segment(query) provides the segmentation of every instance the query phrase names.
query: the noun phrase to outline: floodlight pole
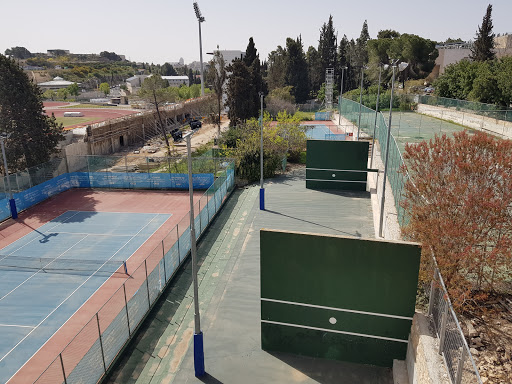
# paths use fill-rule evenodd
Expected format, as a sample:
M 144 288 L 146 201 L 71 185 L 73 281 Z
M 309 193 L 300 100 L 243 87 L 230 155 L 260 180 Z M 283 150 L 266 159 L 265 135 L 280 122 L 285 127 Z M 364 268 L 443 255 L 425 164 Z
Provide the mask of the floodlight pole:
M 343 67 L 341 67 L 342 73 L 341 83 L 340 92 L 339 111 L 339 117 L 338 126 L 341 126 L 341 113 L 342 97 L 343 91 L 344 75 L 344 71 L 348 68 L 345 66 Z M 345 129 L 345 135 L 346 133 L 346 127 Z
M 194 332 L 194 360 L 195 376 L 200 377 L 205 374 L 204 357 L 203 334 L 200 325 L 200 317 L 198 291 L 198 282 L 197 275 L 198 271 L 197 262 L 196 239 L 195 229 L 193 191 L 192 165 L 191 150 L 191 137 L 193 133 L 192 131 L 185 135 L 187 146 L 188 180 L 189 186 L 190 210 L 190 233 L 191 247 L 192 269 L 193 283 L 194 305 L 194 321 L 195 325 Z
M 7 137 L 8 139 L 9 134 L 0 134 L 0 142 L 2 153 L 3 158 L 5 175 L 7 180 L 9 196 L 9 204 L 10 208 L 11 216 L 13 219 L 17 219 L 18 215 L 16 206 L 15 201 L 13 197 L 10 180 L 8 169 L 8 165 L 6 157 L 4 141 Z
M 375 138 L 376 130 L 378 115 L 379 108 L 380 96 L 381 79 L 382 65 L 379 65 L 379 71 L 378 90 L 376 104 L 375 117 L 374 128 L 373 132 L 372 145 L 371 157 L 370 164 L 370 169 L 372 168 L 373 164 L 374 151 L 375 143 Z
M 201 87 L 201 96 L 205 97 L 204 84 L 203 61 L 202 46 L 202 38 L 201 27 L 201 23 L 205 21 L 205 19 L 202 15 L 197 3 L 198 2 L 194 2 L 193 4 L 195 13 L 198 20 L 199 28 L 199 34 L 200 56 L 200 65 Z
M 361 69 L 361 74 L 360 93 L 359 113 L 358 121 L 357 140 L 358 142 L 359 140 L 360 129 L 361 123 L 362 103 L 362 101 L 363 83 L 364 75 L 364 66 L 362 66 Z
M 383 186 L 382 191 L 380 211 L 379 230 L 379 237 L 383 237 L 383 229 L 384 211 L 385 199 L 386 183 L 388 167 L 389 154 L 390 140 L 391 132 L 392 114 L 393 98 L 394 92 L 395 70 L 397 67 L 398 60 L 392 63 L 392 82 L 390 102 L 389 120 L 388 127 L 386 147 L 385 163 L 383 181 Z
M 260 118 L 260 210 L 265 210 L 264 181 L 264 175 L 263 170 L 264 172 L 263 151 L 263 106 L 264 96 L 263 92 L 260 92 L 261 109 Z

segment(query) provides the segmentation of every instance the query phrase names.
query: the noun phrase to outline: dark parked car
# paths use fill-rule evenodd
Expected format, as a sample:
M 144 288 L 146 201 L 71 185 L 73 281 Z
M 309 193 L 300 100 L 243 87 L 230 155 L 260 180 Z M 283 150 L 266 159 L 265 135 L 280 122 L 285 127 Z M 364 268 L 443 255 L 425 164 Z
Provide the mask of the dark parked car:
M 198 119 L 194 119 L 189 121 L 189 126 L 190 124 L 191 129 L 197 129 L 202 127 L 202 125 L 201 121 L 197 120 Z
M 180 129 L 178 128 L 175 129 L 171 131 L 171 135 L 174 141 L 176 142 L 182 140 L 182 133 Z

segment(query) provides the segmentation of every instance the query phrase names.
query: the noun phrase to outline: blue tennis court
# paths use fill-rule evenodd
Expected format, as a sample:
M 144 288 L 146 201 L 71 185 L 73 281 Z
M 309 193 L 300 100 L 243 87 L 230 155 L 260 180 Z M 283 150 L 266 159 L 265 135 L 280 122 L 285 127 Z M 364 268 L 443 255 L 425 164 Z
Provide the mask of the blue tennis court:
M 345 140 L 345 134 L 336 134 L 331 131 L 327 125 L 319 124 L 307 124 L 306 127 L 306 135 L 308 139 L 321 140 Z
M 90 297 L 109 277 L 127 278 L 123 263 L 172 215 L 164 214 L 68 211 L 0 250 L 0 382 L 6 382 Z

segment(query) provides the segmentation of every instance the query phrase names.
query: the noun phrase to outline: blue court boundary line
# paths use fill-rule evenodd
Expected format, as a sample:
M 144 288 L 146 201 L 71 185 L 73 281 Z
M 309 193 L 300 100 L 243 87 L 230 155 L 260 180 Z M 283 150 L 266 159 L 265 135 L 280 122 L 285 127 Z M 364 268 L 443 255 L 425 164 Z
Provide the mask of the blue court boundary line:
M 103 264 L 77 287 L 57 306 L 42 320 L 36 326 L 25 326 L 33 329 L 26 335 L 10 350 L 6 354 L 0 358 L 0 362 L 2 361 L 11 353 L 29 336 L 69 299 L 85 284 L 109 261 L 123 248 L 128 244 L 128 242 L 136 236 L 154 220 L 159 214 L 154 214 L 153 218 L 146 223 L 136 234 L 132 235 L 128 241 L 111 256 L 103 262 Z M 27 361 L 28 362 L 46 343 L 49 340 L 73 317 L 106 282 L 110 280 L 110 279 L 116 272 L 114 271 L 80 306 L 38 349 Z M 159 227 L 155 229 L 151 235 L 130 255 L 131 258 L 146 242 L 151 237 L 162 227 L 165 222 L 165 220 Z M 40 270 L 26 280 L 6 295 L 1 298 L 0 299 L 1 300 L 18 288 L 35 275 L 40 272 Z M 90 212 L 88 211 L 71 211 L 76 213 L 68 218 L 66 221 L 82 212 Z M 64 253 L 75 246 L 88 237 L 86 236 L 64 252 Z M 22 327 L 24 326 L 14 325 L 14 327 Z M 52 262 L 58 259 L 57 256 Z M 63 223 L 62 221 L 57 226 Z M 125 281 L 129 279 L 128 277 Z

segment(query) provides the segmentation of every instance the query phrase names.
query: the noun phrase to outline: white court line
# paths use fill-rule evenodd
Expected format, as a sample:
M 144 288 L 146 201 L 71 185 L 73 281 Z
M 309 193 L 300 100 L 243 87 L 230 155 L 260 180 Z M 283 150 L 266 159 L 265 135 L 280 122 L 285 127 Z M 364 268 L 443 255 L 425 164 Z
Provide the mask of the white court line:
M 277 303 L 293 305 L 308 307 L 313 308 L 324 309 L 342 312 L 354 313 L 359 314 L 367 315 L 384 317 L 401 319 L 406 320 L 413 320 L 413 318 L 404 316 L 378 313 L 348 309 L 332 307 L 318 305 L 308 304 L 296 302 L 286 301 L 273 299 L 261 298 L 261 301 L 273 302 Z
M 122 249 L 126 246 L 131 239 L 127 242 L 120 248 L 101 266 L 71 293 L 55 308 L 40 322 L 26 335 L 12 348 L 2 357 L 0 359 L 0 363 L 29 336 L 33 332 L 44 322 L 56 311 L 75 293 L 96 274 L 105 264 L 109 261 Z M 143 227 L 139 231 L 136 235 L 132 236 L 132 240 L 136 236 L 156 218 L 155 216 Z M 110 277 L 109 278 L 104 281 L 109 281 Z M 15 373 L 8 381 L 13 377 L 16 373 Z M 87 298 L 86 302 L 90 298 Z M 115 273 L 114 271 L 111 276 Z M 54 333 L 50 338 L 53 337 Z M 66 321 L 64 324 L 68 322 Z M 38 351 L 41 349 L 40 347 Z
M 86 235 L 96 236 L 100 236 L 117 237 L 129 237 L 136 236 L 132 234 L 120 235 L 111 234 L 101 233 L 92 233 L 72 232 L 64 232 L 56 231 L 58 232 L 53 232 L 51 233 L 66 234 Z
M 17 286 L 14 288 L 9 292 L 0 298 L 0 302 L 1 301 L 32 278 L 40 272 L 58 259 L 78 244 L 82 241 L 88 237 L 88 234 L 74 244 L 72 246 L 62 253 L 36 272 L 22 282 Z
M 275 321 L 261 320 L 262 323 L 266 323 L 271 324 L 291 327 L 298 328 L 316 330 L 325 332 L 343 334 L 368 338 L 371 338 L 384 340 L 404 343 L 408 343 L 408 340 L 405 340 L 387 337 L 365 334 L 329 329 L 315 327 L 302 325 L 278 322 Z
M 25 328 L 29 328 L 33 329 L 36 327 L 34 326 L 19 325 L 9 324 L 0 324 L 0 328 L 3 327 L 10 327 Z

